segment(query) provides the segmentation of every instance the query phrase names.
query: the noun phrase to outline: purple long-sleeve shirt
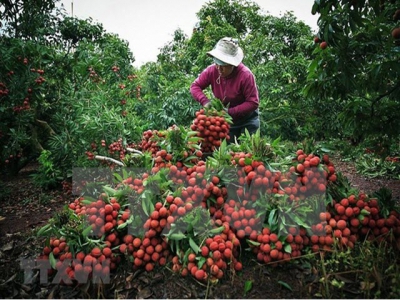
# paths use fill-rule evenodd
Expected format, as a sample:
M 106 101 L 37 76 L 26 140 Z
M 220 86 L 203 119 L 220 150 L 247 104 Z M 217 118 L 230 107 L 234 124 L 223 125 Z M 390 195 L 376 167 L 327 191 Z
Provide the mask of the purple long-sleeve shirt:
M 203 90 L 211 85 L 212 90 L 214 97 L 221 100 L 225 106 L 229 104 L 228 113 L 232 118 L 234 123 L 246 118 L 253 112 L 258 109 L 259 101 L 258 91 L 254 76 L 250 69 L 241 62 L 238 67 L 234 68 L 233 72 L 227 77 L 221 77 L 215 64 L 208 66 L 190 86 L 190 91 L 194 99 L 204 106 L 206 104 L 210 101 L 204 93 Z

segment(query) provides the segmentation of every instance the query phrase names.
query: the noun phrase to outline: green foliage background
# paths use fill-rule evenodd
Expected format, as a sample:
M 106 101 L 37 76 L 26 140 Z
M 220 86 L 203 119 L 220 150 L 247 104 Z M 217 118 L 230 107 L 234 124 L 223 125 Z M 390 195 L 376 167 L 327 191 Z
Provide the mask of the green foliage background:
M 68 178 L 73 167 L 94 165 L 84 153 L 103 140 L 109 145 L 121 138 L 124 144 L 140 141 L 142 132 L 148 129 L 165 129 L 172 125 L 189 126 L 199 105 L 192 98 L 189 91 L 190 84 L 211 61 L 206 54 L 222 36 L 232 36 L 238 38 L 245 53 L 244 63 L 255 73 L 260 94 L 261 134 L 295 142 L 307 139 L 326 140 L 337 138 L 380 148 L 382 155 L 390 153 L 392 145 L 399 140 L 400 94 L 400 42 L 391 36 L 392 29 L 400 26 L 393 16 L 398 7 L 397 1 L 340 1 L 316 0 L 309 13 L 318 14 L 319 32 L 312 32 L 311 28 L 289 13 L 279 17 L 264 14 L 258 5 L 250 1 L 236 0 L 216 0 L 205 3 L 197 14 L 198 23 L 189 37 L 178 28 L 174 33 L 172 40 L 161 48 L 156 62 L 149 62 L 138 68 L 133 67 L 134 55 L 129 51 L 128 43 L 90 19 L 84 20 L 68 17 L 63 10 L 58 10 L 54 0 L 16 0 L 1 2 L 0 61 L 0 102 L 0 169 L 2 174 L 16 174 L 21 168 L 47 150 L 46 158 L 57 171 L 57 178 L 49 178 L 49 182 Z M 329 44 L 323 51 L 314 40 L 315 36 Z M 15 107 L 23 107 L 28 96 L 29 108 L 16 112 Z M 40 84 L 35 81 L 41 76 L 46 80 Z

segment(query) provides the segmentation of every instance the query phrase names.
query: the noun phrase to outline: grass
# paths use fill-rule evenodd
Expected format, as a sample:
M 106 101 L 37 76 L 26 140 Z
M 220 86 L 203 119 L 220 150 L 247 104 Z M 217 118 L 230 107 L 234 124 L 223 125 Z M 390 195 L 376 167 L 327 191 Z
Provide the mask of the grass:
M 319 279 L 311 284 L 311 289 L 310 298 L 363 298 L 367 299 L 374 298 L 391 298 L 396 299 L 400 298 L 400 276 L 399 249 L 393 245 L 386 242 L 366 241 L 357 243 L 354 249 L 344 251 L 320 252 L 320 256 L 316 256 L 311 260 L 312 268 L 315 269 Z

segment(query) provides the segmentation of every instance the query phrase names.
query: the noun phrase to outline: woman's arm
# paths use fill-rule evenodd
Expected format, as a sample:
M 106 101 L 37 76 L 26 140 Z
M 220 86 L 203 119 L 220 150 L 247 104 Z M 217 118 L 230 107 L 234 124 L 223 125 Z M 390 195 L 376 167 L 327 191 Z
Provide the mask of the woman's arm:
M 190 87 L 190 91 L 194 99 L 198 102 L 203 106 L 210 102 L 210 101 L 204 93 L 203 90 L 207 88 L 211 83 L 211 71 L 210 66 L 205 69 L 191 85 Z

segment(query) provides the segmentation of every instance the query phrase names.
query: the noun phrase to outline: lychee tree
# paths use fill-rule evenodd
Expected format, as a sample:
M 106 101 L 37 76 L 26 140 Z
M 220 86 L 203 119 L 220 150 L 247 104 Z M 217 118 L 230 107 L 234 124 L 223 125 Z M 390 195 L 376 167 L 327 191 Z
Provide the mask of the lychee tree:
M 129 128 L 140 128 L 133 113 L 128 113 L 133 106 L 132 99 L 140 98 L 140 90 L 131 63 L 135 60 L 128 48 L 128 44 L 113 34 L 106 33 L 101 24 L 96 24 L 91 21 L 67 17 L 54 7 L 57 1 L 8 1 L 0 4 L 2 29 L 0 40 L 0 140 L 2 144 L 0 151 L 0 167 L 1 173 L 15 174 L 27 163 L 39 157 L 40 164 L 46 166 L 43 176 L 37 176 L 38 182 L 42 187 L 63 179 L 71 174 L 71 167 L 79 165 L 80 161 L 87 162 L 85 152 L 90 146 L 95 147 L 104 139 L 109 145 L 123 136 L 129 138 L 136 134 Z M 37 26 L 27 27 L 27 21 Z
M 400 27 L 399 16 L 399 1 L 379 0 L 368 1 L 362 0 L 319 0 L 314 2 L 311 13 L 319 15 L 318 23 L 319 29 L 315 42 L 314 59 L 309 69 L 308 81 L 304 91 L 306 95 L 312 97 L 321 114 L 328 116 L 324 125 L 325 129 L 330 135 L 351 138 L 356 144 L 366 138 L 373 140 L 375 145 L 379 144 L 387 150 L 381 153 L 386 156 L 392 141 L 398 139 L 400 132 L 398 121 L 400 117 L 400 104 L 398 100 L 400 95 L 400 40 L 396 34 L 396 30 Z M 327 47 L 323 50 L 317 44 L 326 41 Z M 336 118 L 340 122 L 333 122 Z

